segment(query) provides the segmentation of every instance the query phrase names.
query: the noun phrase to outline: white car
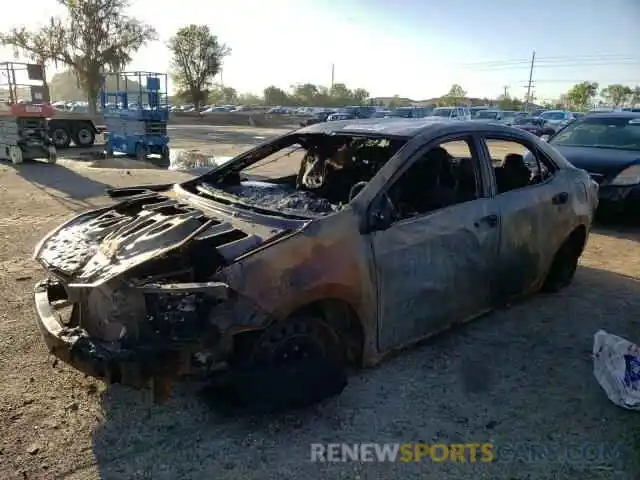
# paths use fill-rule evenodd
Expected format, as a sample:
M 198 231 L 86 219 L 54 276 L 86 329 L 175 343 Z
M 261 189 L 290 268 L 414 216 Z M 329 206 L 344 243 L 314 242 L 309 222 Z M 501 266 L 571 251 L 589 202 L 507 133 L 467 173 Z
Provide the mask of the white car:
M 471 115 L 470 111 L 468 107 L 438 107 L 433 110 L 430 116 L 440 117 L 459 120 L 471 120 Z

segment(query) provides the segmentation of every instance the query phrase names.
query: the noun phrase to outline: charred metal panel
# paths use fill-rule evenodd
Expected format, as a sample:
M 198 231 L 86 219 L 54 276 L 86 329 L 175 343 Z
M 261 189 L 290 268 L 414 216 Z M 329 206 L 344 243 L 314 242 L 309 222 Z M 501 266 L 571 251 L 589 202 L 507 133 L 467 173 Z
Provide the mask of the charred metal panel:
M 544 277 L 556 252 L 580 221 L 570 203 L 554 204 L 553 197 L 562 192 L 571 192 L 570 196 L 578 195 L 574 187 L 581 187 L 575 180 L 575 170 L 561 170 L 547 182 L 503 193 L 495 197 L 500 209 L 501 223 L 500 259 L 499 264 L 500 296 L 505 299 L 515 295 L 528 292 L 537 287 Z
M 230 287 L 244 297 L 252 299 L 260 310 L 271 313 L 271 318 L 284 318 L 297 309 L 319 300 L 332 299 L 342 300 L 352 307 L 361 321 L 367 339 L 375 343 L 376 305 L 375 281 L 370 266 L 372 262 L 368 238 L 359 234 L 359 219 L 349 207 L 337 215 L 314 221 L 301 231 L 286 240 L 251 254 L 226 268 L 224 275 Z
M 492 199 L 481 199 L 463 203 L 425 215 L 418 216 L 398 222 L 386 230 L 371 233 L 377 271 L 379 316 L 378 321 L 378 343 L 381 351 L 399 347 L 443 329 L 452 324 L 489 309 L 495 299 L 494 291 L 499 235 L 499 228 L 483 220 L 489 216 L 496 214 L 496 205 Z
M 209 215 L 185 203 L 163 196 L 151 193 L 127 200 L 109 209 L 103 209 L 76 217 L 51 234 L 45 240 L 35 253 L 40 262 L 72 281 L 71 286 L 99 285 L 182 246 L 190 251 L 204 263 L 215 263 L 217 256 L 227 262 L 262 244 L 265 240 L 281 233 L 281 229 L 235 219 Z M 212 273 L 220 266 L 219 262 L 206 271 Z M 195 263 L 201 264 L 196 258 Z

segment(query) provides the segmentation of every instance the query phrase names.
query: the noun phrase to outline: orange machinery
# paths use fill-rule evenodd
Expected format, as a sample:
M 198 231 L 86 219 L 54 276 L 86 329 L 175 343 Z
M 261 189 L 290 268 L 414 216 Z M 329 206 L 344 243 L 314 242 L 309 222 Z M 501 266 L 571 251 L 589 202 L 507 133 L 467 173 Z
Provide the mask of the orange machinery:
M 44 68 L 39 65 L 14 62 L 0 62 L 0 159 L 8 160 L 17 165 L 25 160 L 44 159 L 48 163 L 55 163 L 57 158 L 56 151 L 49 136 L 47 119 L 55 113 L 55 109 L 49 104 L 49 96 L 45 78 Z

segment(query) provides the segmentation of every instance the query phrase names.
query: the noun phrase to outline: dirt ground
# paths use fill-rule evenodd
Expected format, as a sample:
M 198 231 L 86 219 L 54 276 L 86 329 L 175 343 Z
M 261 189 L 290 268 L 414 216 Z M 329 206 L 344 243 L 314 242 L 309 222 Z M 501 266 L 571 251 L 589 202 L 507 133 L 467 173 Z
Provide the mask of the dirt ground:
M 640 230 L 598 227 L 593 233 L 573 285 L 559 295 L 538 295 L 387 359 L 377 368 L 352 373 L 344 394 L 303 411 L 274 416 L 223 416 L 199 397 L 200 384 L 180 384 L 166 405 L 152 405 L 149 394 L 104 385 L 51 360 L 36 327 L 31 289 L 44 272 L 30 259 L 35 244 L 46 232 L 71 215 L 107 202 L 100 195 L 105 187 L 176 181 L 189 175 L 121 163 L 107 166 L 124 168 L 93 168 L 90 162 L 62 162 L 55 166 L 32 163 L 17 167 L 0 165 L 0 434 L 0 478 L 137 479 L 213 478 L 220 479 L 320 478 L 367 479 L 399 478 L 514 479 L 599 479 L 632 478 L 640 464 L 640 416 L 611 405 L 592 375 L 591 347 L 594 333 L 602 328 L 640 343 Z M 419 463 L 311 463 L 310 444 L 343 442 L 494 443 L 499 458 L 490 464 L 423 461 Z

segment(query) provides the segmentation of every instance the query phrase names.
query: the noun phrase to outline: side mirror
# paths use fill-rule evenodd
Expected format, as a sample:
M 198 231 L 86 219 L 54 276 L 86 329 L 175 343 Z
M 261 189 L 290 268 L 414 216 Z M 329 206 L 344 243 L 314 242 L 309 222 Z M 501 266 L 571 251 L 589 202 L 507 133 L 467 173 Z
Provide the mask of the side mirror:
M 393 224 L 394 216 L 394 211 L 395 209 L 388 195 L 382 194 L 375 202 L 371 211 L 371 214 L 369 219 L 367 233 L 375 231 L 380 231 L 388 229 Z

